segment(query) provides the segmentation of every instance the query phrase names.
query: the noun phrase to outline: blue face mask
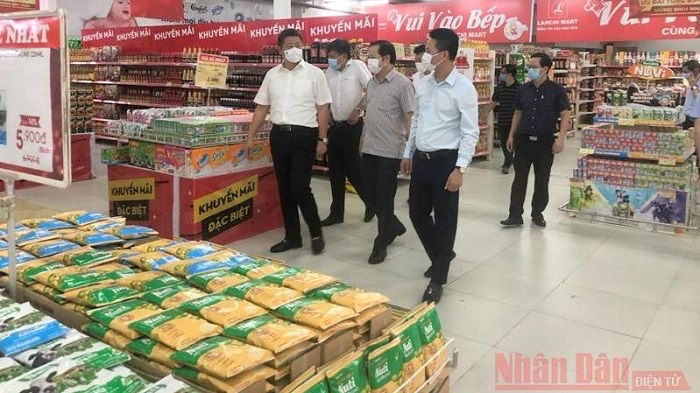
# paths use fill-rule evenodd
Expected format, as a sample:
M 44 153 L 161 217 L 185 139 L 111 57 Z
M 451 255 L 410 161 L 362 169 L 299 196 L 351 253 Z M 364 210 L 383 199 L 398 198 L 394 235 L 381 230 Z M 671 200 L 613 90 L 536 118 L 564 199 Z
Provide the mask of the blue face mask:
M 541 69 L 529 68 L 528 67 L 528 72 L 527 74 L 529 79 L 534 80 L 532 81 L 537 80 L 541 77 L 541 74 L 542 70 Z
M 506 74 L 500 74 L 499 76 L 499 80 L 500 82 L 504 82 L 504 84 L 507 80 Z
M 339 70 L 340 66 L 338 60 L 339 59 L 333 59 L 329 58 L 328 60 L 328 64 L 330 68 L 335 70 Z

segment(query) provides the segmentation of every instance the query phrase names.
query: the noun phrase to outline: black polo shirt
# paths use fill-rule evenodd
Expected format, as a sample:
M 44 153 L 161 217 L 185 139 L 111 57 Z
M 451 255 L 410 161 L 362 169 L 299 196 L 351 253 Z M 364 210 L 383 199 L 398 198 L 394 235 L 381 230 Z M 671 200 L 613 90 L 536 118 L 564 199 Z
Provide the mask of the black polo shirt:
M 521 116 L 517 131 L 518 134 L 537 136 L 553 136 L 557 131 L 558 120 L 561 112 L 570 109 L 570 102 L 563 86 L 548 79 L 541 85 L 537 88 L 532 81 L 521 86 L 516 93 L 515 102 L 515 110 L 521 111 Z
M 514 104 L 517 91 L 521 84 L 516 81 L 511 85 L 509 86 L 504 83 L 497 84 L 491 101 L 497 102 L 499 105 L 494 109 L 497 115 L 499 127 L 502 126 L 506 126 L 509 128 L 512 123 L 513 114 L 515 109 Z

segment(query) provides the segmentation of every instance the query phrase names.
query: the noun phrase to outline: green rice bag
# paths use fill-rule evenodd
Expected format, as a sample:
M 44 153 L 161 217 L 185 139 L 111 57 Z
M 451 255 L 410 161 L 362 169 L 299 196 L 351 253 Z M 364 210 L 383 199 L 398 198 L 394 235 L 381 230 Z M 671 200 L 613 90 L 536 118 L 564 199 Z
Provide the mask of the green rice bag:
M 140 291 L 149 291 L 171 286 L 175 285 L 182 284 L 183 280 L 170 275 L 164 272 L 154 271 L 146 271 L 117 280 L 118 283 L 129 286 Z
M 35 284 L 34 276 L 41 273 L 65 267 L 59 262 L 46 259 L 40 259 L 38 260 L 30 261 L 17 267 L 17 280 L 27 285 Z M 9 267 L 2 269 L 3 273 L 8 274 Z
M 93 310 L 88 313 L 91 319 L 104 325 L 130 339 L 136 339 L 143 335 L 129 328 L 129 325 L 133 322 L 156 314 L 161 311 L 158 307 L 154 305 L 139 299 L 134 299 L 108 306 Z
M 88 287 L 65 292 L 62 297 L 66 300 L 71 302 L 80 304 L 91 307 L 99 307 L 121 302 L 141 296 L 141 292 L 119 284 L 110 283 L 112 284 L 100 284 Z
M 71 266 L 57 269 L 38 274 L 33 278 L 40 283 L 63 292 L 98 284 L 107 281 L 112 281 L 125 275 L 133 274 L 130 268 L 124 267 L 118 270 L 109 271 L 97 270 L 92 270 L 82 267 Z
M 251 280 L 241 284 L 227 288 L 223 292 L 224 294 L 251 301 L 253 303 L 264 307 L 273 311 L 286 304 L 303 297 L 303 293 L 287 288 L 278 286 L 274 284 L 268 283 L 262 280 Z
M 180 284 L 145 292 L 143 295 L 143 299 L 164 309 L 168 309 L 176 307 L 182 303 L 191 300 L 202 297 L 208 294 L 196 288 L 193 288 L 186 284 Z
M 235 271 L 252 279 L 260 279 L 287 269 L 289 267 L 263 259 L 253 260 L 239 265 L 234 268 Z
M 63 261 L 66 266 L 94 266 L 114 262 L 119 260 L 119 256 L 111 252 L 105 251 L 89 250 L 91 251 L 83 251 L 78 253 L 74 253 L 64 256 Z
M 66 303 L 66 300 L 62 298 L 62 292 L 53 288 L 48 286 L 41 283 L 35 283 L 30 286 L 29 289 L 36 293 L 37 293 L 59 304 L 62 304 Z
M 227 270 L 216 270 L 189 276 L 188 281 L 195 286 L 208 292 L 212 293 L 219 292 L 229 287 L 237 285 L 250 280 L 246 276 L 236 273 L 234 269 Z
M 367 365 L 370 389 L 373 393 L 388 392 L 396 392 L 401 385 L 404 361 L 400 338 L 397 338 L 388 344 L 373 351 L 368 355 Z
M 267 349 L 277 354 L 314 338 L 318 335 L 310 329 L 281 320 L 269 314 L 265 314 L 229 327 L 224 330 L 223 334 L 228 337 L 231 337 L 258 347 Z
M 218 293 L 185 302 L 179 305 L 179 308 L 190 313 L 201 317 L 212 323 L 225 327 L 228 327 L 261 315 L 267 314 L 267 310 L 244 300 Z
M 356 353 L 339 361 L 336 366 L 326 372 L 326 377 L 330 393 L 369 393 L 370 390 L 365 367 L 365 362 L 361 353 Z
M 171 358 L 175 351 L 166 346 L 161 344 L 154 340 L 149 338 L 142 338 L 133 341 L 127 345 L 126 349 L 131 352 L 170 368 L 175 368 L 179 366 L 177 362 L 173 361 Z
M 125 350 L 127 346 L 132 340 L 118 333 L 99 323 L 91 322 L 82 326 L 81 330 L 87 334 L 118 349 Z
M 171 359 L 179 363 L 207 373 L 219 378 L 227 379 L 266 363 L 275 360 L 272 352 L 237 341 L 221 337 L 212 337 L 173 354 Z
M 222 332 L 222 328 L 212 324 L 196 316 L 189 314 L 184 311 L 177 309 L 171 309 L 130 324 L 130 328 L 155 340 L 175 350 L 181 350 L 204 339 L 218 335 Z

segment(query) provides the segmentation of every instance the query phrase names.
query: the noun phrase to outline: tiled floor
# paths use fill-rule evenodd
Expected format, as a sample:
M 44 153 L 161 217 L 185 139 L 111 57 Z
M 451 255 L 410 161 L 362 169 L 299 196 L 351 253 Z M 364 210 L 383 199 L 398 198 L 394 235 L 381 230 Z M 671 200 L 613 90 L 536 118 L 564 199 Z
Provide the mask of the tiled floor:
M 453 264 L 448 286 L 439 308 L 444 327 L 459 349 L 459 365 L 452 378 L 453 392 L 490 392 L 496 390 L 494 383 L 495 353 L 517 351 L 529 356 L 568 357 L 572 365 L 577 352 L 629 358 L 632 370 L 682 370 L 695 391 L 700 391 L 700 243 L 695 234 L 667 235 L 573 219 L 555 208 L 568 199 L 568 177 L 575 162 L 577 141 L 570 141 L 564 154 L 557 157 L 551 181 L 551 205 L 546 214 L 549 225 L 544 230 L 526 225 L 520 229 L 501 229 L 497 222 L 506 215 L 511 177 L 499 174 L 500 152 L 495 153 L 495 161 L 476 161 L 466 177 L 461 199 L 459 229 L 456 247 L 458 258 Z M 428 281 L 421 276 L 429 261 L 412 229 L 389 249 L 389 258 L 383 265 L 371 266 L 366 263 L 377 223 L 362 224 L 363 210 L 356 196 L 349 196 L 345 223 L 326 230 L 327 252 L 321 256 L 312 256 L 308 247 L 283 254 L 282 258 L 293 264 L 335 275 L 353 284 L 390 295 L 394 303 L 408 308 L 417 304 Z M 78 183 L 65 192 L 46 188 L 20 191 L 19 195 L 30 202 L 61 210 L 80 208 L 107 211 L 105 170 L 99 166 L 97 180 Z M 282 238 L 282 230 L 276 230 L 232 245 L 243 251 L 267 255 L 268 247 Z M 325 179 L 318 178 L 312 183 L 323 217 L 329 206 L 329 186 Z M 401 183 L 397 198 L 397 215 L 410 227 L 407 215 L 407 183 Z

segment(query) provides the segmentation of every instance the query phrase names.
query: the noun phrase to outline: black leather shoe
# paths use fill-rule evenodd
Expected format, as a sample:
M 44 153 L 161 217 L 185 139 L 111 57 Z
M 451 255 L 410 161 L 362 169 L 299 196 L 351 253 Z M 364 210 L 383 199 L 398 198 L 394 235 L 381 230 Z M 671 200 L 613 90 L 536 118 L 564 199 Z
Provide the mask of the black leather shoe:
M 509 217 L 508 219 L 500 221 L 500 224 L 504 226 L 505 227 L 515 227 L 522 226 L 523 222 L 522 218 L 518 219 Z
M 546 221 L 543 216 L 539 216 L 537 217 L 533 217 L 532 220 L 533 224 L 534 224 L 539 227 L 545 228 L 547 224 Z
M 322 236 L 318 237 L 312 238 L 312 251 L 314 255 L 318 255 L 322 253 L 324 251 L 325 247 L 325 242 Z
M 371 265 L 375 265 L 384 262 L 387 256 L 387 249 L 384 247 L 380 248 L 375 248 L 370 256 L 367 262 Z
M 295 242 L 290 241 L 286 239 L 285 239 L 271 247 L 270 252 L 273 253 L 279 253 L 287 251 L 293 249 L 297 249 L 302 247 L 302 243 L 301 241 Z
M 394 234 L 390 239 L 389 237 L 389 243 L 387 244 L 391 245 L 394 242 L 397 237 L 404 235 L 407 231 L 406 227 L 401 223 L 400 224 L 400 225 L 396 230 Z
M 443 287 L 444 286 L 433 283 L 429 284 L 424 293 L 422 300 L 423 302 L 434 303 L 438 304 L 441 299 L 443 292 Z
M 333 226 L 331 225 L 339 224 L 344 222 L 344 219 L 330 215 L 325 219 L 321 222 L 321 226 L 324 227 Z
M 432 266 L 425 271 L 423 275 L 427 278 L 431 278 L 432 276 L 433 271 Z
M 373 210 L 369 209 L 366 209 L 365 211 L 364 218 L 364 222 L 367 223 L 373 220 L 376 215 L 376 214 Z

